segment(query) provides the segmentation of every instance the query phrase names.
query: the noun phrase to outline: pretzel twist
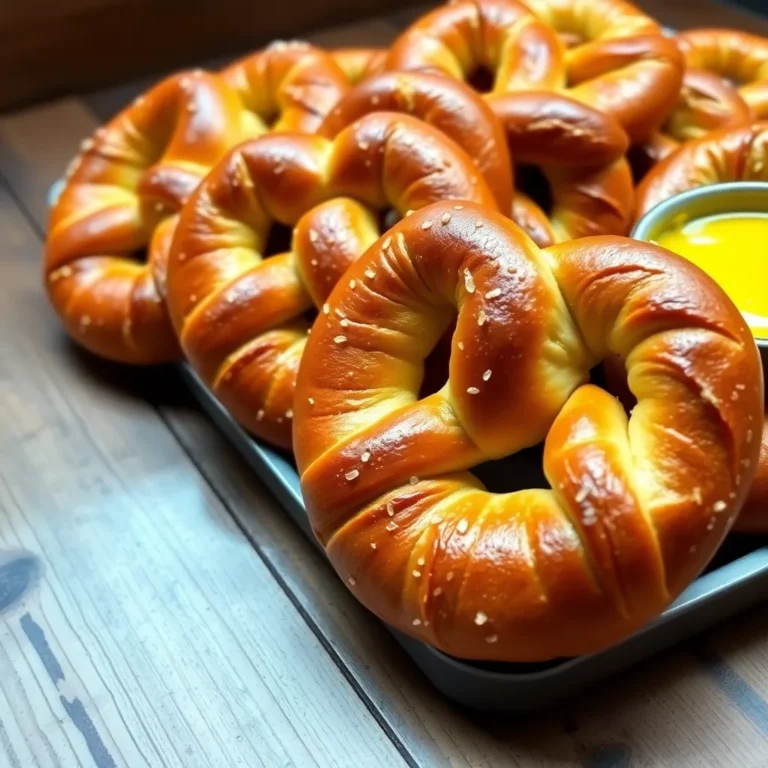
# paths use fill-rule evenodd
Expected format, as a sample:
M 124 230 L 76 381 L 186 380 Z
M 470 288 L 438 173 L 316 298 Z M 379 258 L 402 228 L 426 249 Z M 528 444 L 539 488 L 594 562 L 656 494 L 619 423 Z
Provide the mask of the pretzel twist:
M 237 420 L 257 436 L 283 447 L 290 447 L 295 377 L 310 325 L 304 315 L 314 306 L 319 306 L 346 269 L 380 234 L 375 214 L 393 208 L 401 214 L 441 199 L 469 199 L 493 208 L 495 199 L 469 157 L 445 135 L 412 117 L 379 112 L 359 120 L 330 140 L 318 136 L 268 135 L 237 147 L 211 172 L 186 205 L 175 237 L 169 264 L 168 303 L 184 351 L 195 370 Z M 297 225 L 288 251 L 266 258 L 267 238 L 273 224 Z M 359 276 L 357 291 L 367 293 L 368 273 Z M 344 345 L 344 318 L 339 318 L 338 343 Z
M 101 356 L 126 363 L 155 363 L 177 358 L 181 354 L 159 288 L 164 284 L 166 253 L 176 224 L 178 211 L 205 172 L 232 146 L 247 136 L 252 127 L 236 94 L 216 75 L 197 71 L 173 76 L 158 84 L 83 143 L 81 154 L 67 173 L 67 183 L 50 216 L 44 268 L 48 296 L 70 335 L 83 346 Z M 134 254 L 147 250 L 147 263 L 137 261 Z
M 696 29 L 686 31 L 678 35 L 677 41 L 685 57 L 687 66 L 712 73 L 735 84 L 740 95 L 750 108 L 753 119 L 768 119 L 768 39 L 736 30 L 722 29 Z
M 744 319 L 717 285 L 690 263 L 656 246 L 616 237 L 589 238 L 540 250 L 512 222 L 476 206 L 441 203 L 421 210 L 395 226 L 386 237 L 401 244 L 396 251 L 377 241 L 345 276 L 359 282 L 370 271 L 365 291 L 351 290 L 345 278 L 327 300 L 332 311 L 315 324 L 300 369 L 295 408 L 295 450 L 305 500 L 314 530 L 338 572 L 365 606 L 397 628 L 459 658 L 534 661 L 593 652 L 623 638 L 666 607 L 703 568 L 721 542 L 739 508 L 754 471 L 759 442 L 748 440 L 748 429 L 763 418 L 761 364 Z M 467 469 L 542 442 L 549 490 L 530 489 L 503 495 L 489 493 Z M 614 397 L 588 382 L 590 367 L 614 353 L 627 361 L 630 386 L 640 401 L 629 419 Z M 458 311 L 447 383 L 438 393 L 417 400 L 424 359 Z M 337 310 L 348 320 L 344 345 L 333 341 L 340 331 Z
M 744 127 L 714 132 L 699 140 L 684 145 L 651 170 L 638 189 L 638 217 L 671 196 L 696 187 L 716 183 L 738 181 L 768 181 L 768 122 L 763 121 Z M 737 530 L 768 532 L 768 421 L 763 425 L 761 453 L 755 479 L 736 525 Z
M 433 69 L 463 80 L 472 80 L 478 70 L 487 70 L 493 78 L 488 97 L 492 105 L 498 94 L 525 91 L 546 91 L 551 99 L 584 104 L 617 119 L 635 144 L 646 140 L 674 108 L 683 76 L 683 59 L 674 41 L 664 38 L 657 24 L 628 3 L 616 0 L 531 0 L 526 7 L 515 0 L 462 0 L 426 14 L 402 34 L 394 44 L 386 61 L 389 69 Z M 567 49 L 560 31 L 579 38 L 581 43 Z M 536 112 L 526 115 L 529 122 L 537 120 Z
M 332 52 L 332 56 L 344 73 L 349 83 L 353 85 L 358 85 L 368 78 L 382 71 L 386 56 L 386 49 L 376 48 L 352 48 L 337 49 Z
M 278 41 L 262 50 L 244 57 L 222 70 L 221 75 L 238 93 L 255 124 L 252 136 L 268 131 L 294 131 L 311 132 L 315 130 L 338 100 L 348 92 L 350 84 L 344 72 L 331 54 L 301 41 Z

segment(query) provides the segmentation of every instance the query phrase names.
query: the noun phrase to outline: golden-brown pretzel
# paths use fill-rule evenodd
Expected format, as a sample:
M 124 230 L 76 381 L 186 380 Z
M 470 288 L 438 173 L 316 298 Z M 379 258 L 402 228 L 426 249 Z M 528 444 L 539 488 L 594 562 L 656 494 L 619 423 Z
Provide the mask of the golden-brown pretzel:
M 358 85 L 366 79 L 382 70 L 387 52 L 384 48 L 342 48 L 332 51 L 333 57 L 344 73 L 348 81 L 353 85 Z
M 701 70 L 687 69 L 676 108 L 658 131 L 654 133 L 646 144 L 638 148 L 633 157 L 639 177 L 643 176 L 650 168 L 673 152 L 683 143 L 701 138 L 713 131 L 746 125 L 753 121 L 751 110 L 736 88 L 719 75 Z
M 398 111 L 416 116 L 441 130 L 453 139 L 474 159 L 495 195 L 501 211 L 507 212 L 542 246 L 561 240 L 593 234 L 627 234 L 635 199 L 631 174 L 624 157 L 628 145 L 626 136 L 617 121 L 587 106 L 568 100 L 553 100 L 541 92 L 495 97 L 495 112 L 463 82 L 436 73 L 412 71 L 380 73 L 353 89 L 329 114 L 319 132 L 331 137 L 355 119 L 378 109 Z M 521 191 L 512 196 L 513 175 L 510 151 L 515 160 L 541 168 L 551 190 L 552 210 L 545 213 Z M 536 120 L 528 121 L 529 114 L 537 114 Z M 571 126 L 571 130 L 562 131 L 564 124 Z
M 486 102 L 463 83 L 434 73 L 410 72 L 384 72 L 372 76 L 349 92 L 330 112 L 320 128 L 320 133 L 331 138 L 356 120 L 371 112 L 382 111 L 399 112 L 412 115 L 439 129 L 461 146 L 474 161 L 493 192 L 502 211 L 511 210 L 513 179 L 512 164 L 503 129 Z
M 699 140 L 685 144 L 651 170 L 638 188 L 638 217 L 671 196 L 695 187 L 722 182 L 741 181 L 768 181 L 768 120 L 744 127 L 714 132 Z M 755 480 L 745 503 L 743 514 L 736 523 L 737 530 L 768 532 L 768 434 L 764 431 L 762 441 L 764 448 L 761 452 Z
M 441 203 L 421 210 L 399 223 L 355 262 L 327 300 L 331 311 L 315 323 L 299 373 L 295 405 L 294 442 L 303 493 L 313 528 L 338 573 L 366 606 L 391 625 L 456 657 L 529 662 L 594 652 L 620 640 L 661 611 L 702 570 L 725 536 L 749 486 L 760 445 L 750 435 L 762 418 L 763 386 L 759 356 L 743 318 L 717 285 L 693 265 L 656 246 L 616 237 L 596 237 L 539 250 L 510 220 L 476 206 Z M 553 489 L 491 495 L 467 470 L 488 459 L 505 456 L 544 440 L 544 470 Z M 613 353 L 627 359 L 630 385 L 640 401 L 629 419 L 614 397 L 588 382 L 590 368 Z M 423 360 L 459 309 L 448 380 L 443 390 L 418 402 Z M 340 315 L 347 319 L 344 344 L 337 343 Z M 351 290 L 347 280 L 366 281 L 366 291 Z
M 319 306 L 346 268 L 379 234 L 379 225 L 372 213 L 392 207 L 401 214 L 440 199 L 470 199 L 494 208 L 495 199 L 469 157 L 442 133 L 410 116 L 376 112 L 354 123 L 331 140 L 319 136 L 293 135 L 268 135 L 237 147 L 211 172 L 186 205 L 175 236 L 169 264 L 167 301 L 183 350 L 197 372 L 237 420 L 256 435 L 281 447 L 290 447 L 295 375 L 310 325 L 304 315 L 315 305 Z M 289 251 L 264 259 L 268 232 L 274 222 L 296 226 Z M 359 277 L 359 292 L 367 291 L 368 274 Z M 342 344 L 344 318 L 337 318 L 341 328 L 338 335 Z
M 312 132 L 317 128 L 330 110 L 351 86 L 344 72 L 331 54 L 301 41 L 278 41 L 262 50 L 244 57 L 222 70 L 221 75 L 238 93 L 258 128 L 252 135 L 270 130 Z
M 390 69 L 434 69 L 460 79 L 472 79 L 478 69 L 488 71 L 492 78 L 489 96 L 492 105 L 497 94 L 524 91 L 546 91 L 554 98 L 589 105 L 616 118 L 635 143 L 646 140 L 674 108 L 683 75 L 683 58 L 674 42 L 663 37 L 657 24 L 628 3 L 618 0 L 535 0 L 528 4 L 535 12 L 515 0 L 461 0 L 426 14 L 403 33 L 393 44 L 385 65 Z M 567 49 L 558 31 L 578 33 L 584 43 Z M 534 121 L 538 115 L 530 113 L 527 120 Z
M 753 118 L 768 119 L 768 39 L 744 32 L 727 29 L 695 29 L 682 32 L 676 38 L 689 67 L 710 72 L 721 77 L 734 84 L 738 89 L 739 93 L 751 109 Z
M 51 214 L 45 254 L 45 282 L 50 300 L 72 337 L 95 354 L 128 363 L 155 363 L 177 358 L 181 354 L 161 294 L 167 250 L 180 207 L 208 169 L 234 145 L 248 136 L 253 128 L 236 94 L 220 77 L 199 71 L 172 76 L 151 89 L 83 143 L 82 152 L 70 168 L 64 189 Z M 147 263 L 136 261 L 135 254 L 147 249 Z

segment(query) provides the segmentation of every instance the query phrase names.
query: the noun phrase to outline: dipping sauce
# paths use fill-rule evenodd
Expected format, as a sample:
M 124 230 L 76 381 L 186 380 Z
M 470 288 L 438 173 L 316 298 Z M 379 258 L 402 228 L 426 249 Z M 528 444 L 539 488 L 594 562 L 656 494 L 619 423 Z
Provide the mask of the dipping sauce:
M 698 218 L 668 231 L 657 237 L 658 244 L 690 260 L 711 276 L 726 292 L 741 312 L 756 338 L 768 339 L 768 213 L 727 213 Z

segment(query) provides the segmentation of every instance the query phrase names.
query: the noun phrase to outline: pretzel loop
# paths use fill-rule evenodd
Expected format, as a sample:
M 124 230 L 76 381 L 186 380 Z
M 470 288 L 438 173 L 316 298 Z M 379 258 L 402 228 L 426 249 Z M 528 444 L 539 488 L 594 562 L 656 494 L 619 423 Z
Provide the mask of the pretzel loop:
M 162 300 L 165 251 L 175 226 L 177 212 L 204 173 L 233 145 L 246 136 L 249 128 L 237 95 L 217 76 L 198 71 L 176 75 L 160 83 L 84 142 L 82 154 L 73 165 L 64 190 L 51 215 L 45 262 L 46 284 L 50 298 L 70 334 L 85 347 L 105 357 L 129 363 L 154 363 L 176 358 L 180 352 Z M 143 264 L 134 257 L 148 247 L 149 264 Z
M 401 215 L 440 199 L 471 199 L 494 208 L 494 198 L 467 155 L 445 135 L 409 116 L 376 112 L 356 122 L 330 140 L 318 136 L 271 134 L 241 145 L 215 167 L 184 208 L 169 262 L 169 305 L 176 330 L 189 361 L 233 415 L 252 432 L 280 446 L 289 448 L 295 376 L 309 328 L 303 314 L 326 296 L 345 268 L 380 234 L 374 213 L 394 207 Z M 274 223 L 297 226 L 287 253 L 266 258 L 267 237 Z M 367 275 L 362 276 L 359 289 L 364 292 Z M 343 344 L 343 322 L 337 335 Z
M 370 270 L 374 275 L 361 293 L 340 282 L 329 297 L 330 313 L 315 324 L 300 371 L 296 398 L 296 456 L 311 522 L 335 567 L 361 601 L 386 621 L 454 656 L 528 661 L 593 652 L 621 639 L 664 608 L 706 564 L 730 526 L 752 474 L 758 446 L 747 438 L 748 424 L 761 418 L 763 390 L 758 355 L 742 317 L 718 287 L 687 262 L 655 246 L 615 237 L 592 238 L 540 250 L 505 218 L 471 205 L 438 204 L 421 210 L 394 227 L 387 237 L 401 242 L 396 252 L 377 242 L 346 274 L 354 282 Z M 544 440 L 544 470 L 552 488 L 498 495 L 487 492 L 466 469 Z M 614 398 L 587 381 L 591 365 L 615 353 L 625 358 L 638 404 L 629 420 Z M 422 401 L 417 400 L 424 359 L 458 311 L 447 385 Z M 337 309 L 350 321 L 345 345 L 335 344 Z

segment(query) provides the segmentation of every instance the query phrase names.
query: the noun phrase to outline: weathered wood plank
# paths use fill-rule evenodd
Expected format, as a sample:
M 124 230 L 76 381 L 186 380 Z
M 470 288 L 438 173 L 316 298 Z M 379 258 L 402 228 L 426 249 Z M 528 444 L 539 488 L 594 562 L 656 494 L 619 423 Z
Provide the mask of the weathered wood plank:
M 134 394 L 139 377 L 83 357 L 62 338 L 39 285 L 40 241 L 4 187 L 0 187 L 0 274 L 0 411 L 0 724 L 0 765 L 194 766 L 265 765 L 404 765 L 403 759 L 248 543 L 218 498 L 146 401 Z

